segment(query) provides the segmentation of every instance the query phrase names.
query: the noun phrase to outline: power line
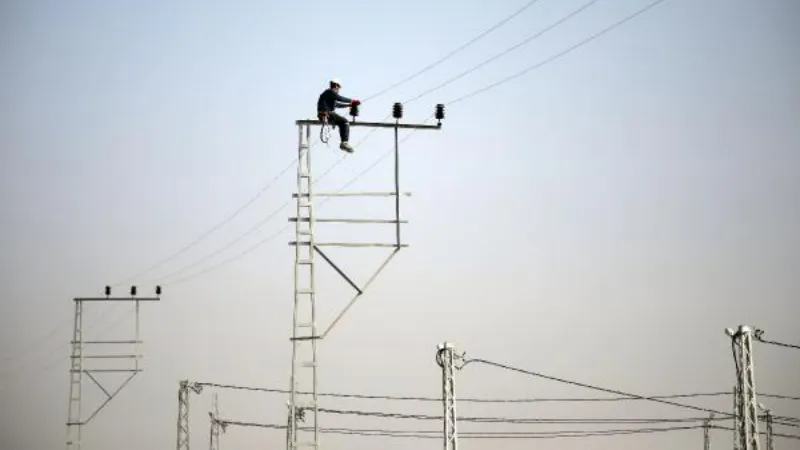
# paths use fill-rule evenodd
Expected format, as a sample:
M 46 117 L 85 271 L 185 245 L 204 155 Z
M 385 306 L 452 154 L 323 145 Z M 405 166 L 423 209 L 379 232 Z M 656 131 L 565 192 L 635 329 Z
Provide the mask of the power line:
M 286 173 L 295 163 L 294 158 L 282 171 L 268 182 L 252 197 L 238 208 L 231 214 L 201 234 L 195 239 L 170 255 L 164 258 L 147 268 L 112 285 L 117 286 L 139 277 L 157 268 L 181 255 L 201 242 L 210 235 L 234 219 L 270 189 L 276 181 Z
M 796 396 L 781 395 L 775 394 L 770 394 L 758 393 L 756 394 L 760 397 L 764 397 L 776 399 L 791 400 L 800 400 L 800 397 Z
M 449 105 L 455 104 L 496 87 L 528 73 L 560 58 L 582 46 L 585 45 L 640 15 L 666 0 L 656 0 L 643 8 L 606 28 L 596 33 L 561 52 L 534 65 L 528 67 L 514 74 L 499 81 L 457 98 L 447 103 Z
M 497 54 L 483 61 L 461 73 L 432 88 L 427 90 L 408 100 L 402 103 L 410 103 L 420 98 L 438 90 L 467 75 L 513 51 L 530 42 L 540 37 L 546 33 L 572 18 L 595 3 L 600 0 L 591 0 L 583 5 L 549 26 L 516 44 Z
M 278 236 L 284 231 L 292 225 L 288 224 L 276 232 L 248 247 L 239 253 L 231 257 L 201 271 L 178 279 L 169 283 L 169 285 L 173 285 L 187 281 L 222 267 L 238 260 L 251 253 Z M 375 167 L 388 153 L 349 181 L 337 191 L 341 191 L 355 182 Z M 289 205 L 290 201 L 287 201 L 267 218 L 261 221 L 257 227 L 263 226 L 269 219 Z M 241 236 L 216 251 L 216 255 L 240 240 Z M 404 142 L 412 136 L 417 130 L 412 130 L 398 142 Z M 330 169 L 321 176 L 314 181 L 315 185 L 326 175 L 330 173 Z M 320 207 L 326 203 L 331 198 L 328 198 L 320 202 Z M 367 139 L 368 134 L 362 140 L 362 142 Z
M 664 0 L 657 0 L 642 9 L 596 34 L 595 34 L 562 52 L 546 60 L 526 69 L 499 82 L 466 95 L 448 103 L 452 105 L 518 77 L 534 69 L 542 66 L 556 59 L 597 38 L 648 10 Z M 228 260 L 223 264 L 214 265 L 212 269 L 203 270 L 202 273 L 206 273 L 217 268 L 225 265 L 229 262 L 234 261 L 249 253 L 256 248 L 248 248 L 235 257 Z M 257 243 L 254 247 L 259 247 L 275 237 L 274 236 Z M 566 17 L 568 18 L 592 4 L 591 2 Z M 180 282 L 196 277 L 198 274 L 187 277 L 181 278 Z M 275 214 L 287 206 L 287 203 L 272 214 Z M 214 256 L 225 249 L 224 248 L 214 252 Z M 556 23 L 556 25 L 566 20 L 562 18 L 562 21 Z M 200 258 L 205 261 L 208 257 Z M 177 271 L 181 274 L 184 269 Z M 509 51 L 513 50 L 516 47 L 512 47 Z M 420 98 L 424 93 L 415 98 Z M 335 164 L 341 163 L 341 160 Z M 197 264 L 191 264 L 192 267 Z M 262 226 L 266 221 L 261 223 Z M 239 238 L 234 241 L 238 242 Z M 377 165 L 378 161 L 377 162 L 373 165 Z
M 534 372 L 500 363 L 478 358 L 468 358 L 465 362 L 462 368 L 471 363 L 479 363 L 521 373 L 532 376 L 549 380 L 613 394 L 630 397 L 661 403 L 673 406 L 705 412 L 730 418 L 732 414 L 706 408 L 674 402 L 669 400 L 627 393 L 623 391 L 596 386 Z
M 705 417 L 659 418 L 543 418 L 481 417 L 458 416 L 459 423 L 463 422 L 474 423 L 532 424 L 642 424 L 665 423 L 689 423 L 694 422 L 701 423 L 709 419 Z M 399 419 L 426 420 L 433 420 L 442 421 L 444 416 L 419 414 L 411 414 L 377 411 L 347 410 L 323 408 L 318 408 L 317 411 L 330 414 L 347 415 Z M 715 418 L 716 421 L 730 420 L 732 418 Z
M 641 397 L 627 395 L 611 397 L 591 397 L 555 398 L 551 397 L 531 398 L 484 398 L 464 397 L 458 399 L 459 403 L 534 403 L 557 402 L 608 402 L 631 401 L 649 401 L 653 399 L 666 399 L 711 397 L 730 396 L 732 392 L 718 391 L 716 392 L 701 392 L 678 394 L 656 395 Z M 318 392 L 317 395 L 326 397 L 375 400 L 385 400 L 431 402 L 442 402 L 442 397 L 412 396 L 375 395 L 366 394 L 333 392 Z M 286 389 L 257 387 L 207 382 L 197 382 L 196 385 L 220 389 L 243 390 L 270 393 L 288 394 L 292 392 Z M 800 400 L 800 397 L 795 397 L 777 394 L 762 393 L 757 396 L 790 400 Z M 312 392 L 297 392 L 302 395 L 310 395 Z
M 773 437 L 780 437 L 789 439 L 800 440 L 800 435 L 791 435 L 776 433 L 772 433 Z M 734 431 L 734 429 L 732 428 L 715 425 L 710 425 L 709 428 L 713 428 L 723 430 Z M 766 433 L 760 430 L 759 434 L 761 435 L 765 435 Z
M 494 432 L 459 432 L 459 437 L 466 439 L 546 439 L 615 436 L 700 429 L 702 425 L 694 426 L 681 426 L 650 428 L 611 429 L 601 430 L 569 430 L 547 431 L 516 432 L 512 431 Z M 338 434 L 368 436 L 376 436 L 398 438 L 433 439 L 441 439 L 441 430 L 398 430 L 376 429 L 330 428 L 320 427 L 318 431 L 328 434 Z M 226 426 L 231 425 L 272 429 L 286 429 L 286 425 L 248 422 L 228 420 L 218 420 L 218 422 Z M 301 429 L 307 429 L 311 427 L 297 427 Z
M 760 342 L 770 345 L 772 345 L 787 348 L 800 349 L 800 345 L 789 344 L 776 341 L 767 340 L 763 338 L 764 332 L 763 330 L 757 329 L 754 334 L 755 339 Z
M 447 60 L 489 34 L 502 26 L 526 10 L 539 0 L 531 0 L 526 4 L 485 31 L 433 63 L 423 68 L 411 75 L 395 83 L 373 95 L 368 96 L 364 101 L 366 101 L 381 95 L 407 82 L 428 71 Z

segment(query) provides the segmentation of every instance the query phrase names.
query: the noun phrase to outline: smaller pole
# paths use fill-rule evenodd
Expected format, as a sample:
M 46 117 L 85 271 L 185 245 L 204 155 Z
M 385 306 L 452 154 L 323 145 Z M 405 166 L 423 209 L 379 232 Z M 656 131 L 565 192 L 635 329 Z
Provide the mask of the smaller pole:
M 767 450 L 774 450 L 773 427 L 773 419 L 771 410 L 765 409 L 766 433 L 766 444 Z
M 709 418 L 704 421 L 704 450 L 710 450 L 710 424 L 711 420 L 713 420 L 714 415 L 712 412 L 709 416 Z
M 437 362 L 442 369 L 442 397 L 444 413 L 443 431 L 444 433 L 444 450 L 457 450 L 457 427 L 456 423 L 457 419 L 456 411 L 455 384 L 454 373 L 456 368 L 455 361 L 456 358 L 453 345 L 446 342 L 438 346 Z
M 219 415 L 218 397 L 216 391 L 212 395 L 212 411 L 210 414 L 211 418 L 210 439 L 210 450 L 219 450 L 220 446 L 219 445 L 220 425 L 218 421 Z

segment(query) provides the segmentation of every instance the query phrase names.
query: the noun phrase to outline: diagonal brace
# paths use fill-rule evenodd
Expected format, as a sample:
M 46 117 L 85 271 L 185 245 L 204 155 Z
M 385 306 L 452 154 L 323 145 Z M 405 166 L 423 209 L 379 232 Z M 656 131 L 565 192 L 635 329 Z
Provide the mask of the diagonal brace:
M 314 245 L 314 249 L 325 261 L 329 263 L 334 270 L 357 291 L 358 295 L 362 295 L 363 290 L 357 286 L 357 284 L 342 271 L 318 246 Z
M 371 277 L 366 282 L 363 287 L 351 300 L 327 328 L 320 338 L 325 338 L 335 325 L 340 321 L 343 316 L 363 294 L 364 290 L 370 285 L 385 268 L 388 264 L 400 250 L 400 247 L 396 247 L 392 252 Z
M 107 398 L 86 420 L 81 423 L 81 425 L 87 425 L 118 393 L 139 373 L 138 371 L 132 372 L 130 376 L 112 393 L 110 393 L 92 376 L 90 371 L 84 371 L 97 386 L 106 394 Z

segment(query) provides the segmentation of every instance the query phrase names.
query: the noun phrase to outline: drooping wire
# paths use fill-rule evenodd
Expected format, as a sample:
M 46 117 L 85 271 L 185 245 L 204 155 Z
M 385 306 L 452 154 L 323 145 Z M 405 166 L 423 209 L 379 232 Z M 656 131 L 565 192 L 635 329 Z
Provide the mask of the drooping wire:
M 546 398 L 482 398 L 462 397 L 458 398 L 459 403 L 525 403 L 550 402 L 607 402 L 630 401 L 648 401 L 654 399 L 667 399 L 730 396 L 732 392 L 724 391 L 704 392 L 678 394 L 656 395 L 641 397 L 632 397 L 628 395 L 610 397 Z M 376 395 L 336 392 L 322 393 L 318 392 L 317 395 L 338 398 L 369 399 L 430 402 L 442 402 L 442 397 L 408 396 Z M 288 394 L 293 391 L 279 388 L 268 388 L 206 382 L 196 382 L 197 385 L 214 388 L 284 394 Z M 778 394 L 764 393 L 757 393 L 758 396 L 771 398 L 791 400 L 800 400 L 800 397 L 796 397 Z M 312 392 L 297 392 L 301 395 L 310 395 Z
M 407 82 L 432 69 L 460 52 L 504 25 L 512 19 L 520 14 L 535 4 L 539 0 L 531 0 L 513 13 L 495 24 L 485 31 L 453 50 L 443 57 L 405 78 L 376 93 L 366 97 L 363 101 L 369 100 L 379 96 Z
M 470 358 L 465 360 L 462 369 L 470 364 L 482 364 L 520 373 L 536 377 L 593 390 L 650 401 L 693 410 L 700 411 L 726 417 L 732 417 L 732 414 L 712 409 L 706 408 L 675 402 L 669 400 L 628 393 L 620 390 L 611 389 L 571 380 L 543 374 L 484 359 L 476 358 Z
M 559 26 L 580 13 L 595 3 L 600 0 L 591 0 L 549 26 L 499 53 L 485 60 L 436 86 L 425 91 L 407 100 L 403 103 L 407 104 L 415 101 L 448 85 L 490 63 L 534 40 L 540 37 L 549 31 Z
M 695 422 L 700 423 L 707 421 L 707 417 L 659 418 L 548 418 L 480 417 L 458 416 L 458 422 L 479 423 L 523 424 L 527 425 L 534 424 L 629 424 L 680 423 Z M 317 408 L 317 412 L 340 415 L 349 415 L 370 417 L 400 419 L 427 420 L 433 420 L 442 421 L 444 416 L 420 414 L 411 414 L 377 411 L 347 410 L 324 408 Z M 726 421 L 732 418 L 714 418 L 713 421 Z
M 584 39 L 564 50 L 540 62 L 526 68 L 512 75 L 479 89 L 454 99 L 445 103 L 450 106 L 470 98 L 513 80 L 556 60 L 564 56 L 598 38 L 630 21 L 666 0 L 656 0 L 642 8 L 596 33 Z
M 274 184 L 279 179 L 288 172 L 288 170 L 294 166 L 296 160 L 292 159 L 293 160 L 274 177 L 269 181 L 252 197 L 238 208 L 231 214 L 201 234 L 191 242 L 185 245 L 175 252 L 143 270 L 135 274 L 113 284 L 111 286 L 119 286 L 143 275 L 173 260 L 198 244 L 214 232 L 218 230 L 233 220 L 252 204 L 264 195 Z
M 704 428 L 702 424 L 692 426 L 682 426 L 639 428 L 595 430 L 571 430 L 518 432 L 511 431 L 489 432 L 459 432 L 459 439 L 550 439 L 613 436 L 689 430 Z M 396 438 L 423 439 L 441 439 L 441 430 L 398 430 L 376 429 L 330 428 L 320 427 L 319 432 L 329 434 L 339 434 L 365 436 L 376 436 Z M 215 420 L 224 426 L 232 425 L 236 426 L 275 429 L 286 429 L 286 425 L 257 423 L 222 419 Z M 310 427 L 297 427 L 301 430 L 314 430 Z
M 665 0 L 656 0 L 643 8 L 602 30 L 581 41 L 565 50 L 533 66 L 529 67 L 524 70 L 490 85 L 462 96 L 447 103 L 450 105 L 460 102 L 512 80 L 555 60 L 596 39 L 640 15 Z M 272 239 L 271 237 L 258 243 L 257 246 L 262 245 Z M 236 257 L 226 260 L 226 264 L 240 258 Z M 239 255 L 243 256 L 252 250 L 248 249 Z M 191 277 L 180 279 L 183 281 L 195 277 Z M 225 264 L 221 264 L 214 267 L 220 267 Z M 203 274 L 209 271 L 204 269 Z M 281 209 L 286 206 L 285 204 Z
M 770 345 L 778 346 L 780 347 L 796 349 L 800 349 L 800 345 L 791 344 L 775 341 L 767 340 L 763 338 L 764 331 L 759 329 L 755 331 L 754 336 L 757 341 Z
M 244 257 L 272 240 L 291 227 L 291 224 L 287 224 L 279 230 L 231 257 L 207 268 L 199 272 L 185 276 L 164 284 L 167 286 L 172 286 L 187 281 L 225 266 Z M 267 223 L 272 217 L 285 208 L 291 203 L 291 199 L 289 199 L 269 216 L 247 232 L 249 234 Z M 381 161 L 379 160 L 353 178 L 336 192 L 341 191 L 359 179 L 375 167 Z M 347 157 L 343 156 L 326 171 L 321 176 L 316 178 L 313 184 L 317 184 Z M 220 253 L 236 243 L 245 236 L 240 236 L 216 250 L 212 256 Z M 376 129 L 372 129 L 355 147 L 361 145 Z M 417 130 L 413 130 L 398 142 L 404 142 Z M 331 198 L 326 198 L 317 206 L 321 207 Z M 184 273 L 187 266 L 172 274 Z M 387 156 L 388 152 L 381 159 Z M 192 267 L 197 264 L 191 264 Z M 208 260 L 207 256 L 204 260 Z

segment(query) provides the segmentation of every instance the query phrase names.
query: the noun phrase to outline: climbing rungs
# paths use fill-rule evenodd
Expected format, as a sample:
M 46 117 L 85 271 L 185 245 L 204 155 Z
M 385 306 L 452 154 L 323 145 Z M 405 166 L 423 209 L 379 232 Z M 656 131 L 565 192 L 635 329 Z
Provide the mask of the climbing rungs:
M 301 336 L 289 338 L 290 341 L 306 341 L 322 339 L 322 337 L 313 335 L 311 336 Z
M 314 197 L 385 197 L 392 197 L 397 196 L 395 192 L 322 192 L 320 193 L 314 193 Z M 299 194 L 297 193 L 292 193 L 293 198 L 304 197 L 309 197 L 308 193 Z M 409 197 L 412 195 L 411 192 L 401 192 L 400 195 Z
M 312 260 L 308 259 L 304 259 L 306 260 L 299 260 L 298 259 L 297 264 L 302 265 L 309 265 L 313 264 Z
M 302 362 L 301 365 L 302 367 L 311 368 L 315 367 L 317 365 L 313 362 L 309 361 L 304 361 L 306 362 Z
M 348 243 L 340 242 L 342 243 L 332 242 L 318 242 L 313 245 L 321 247 L 325 246 L 348 247 L 382 247 L 387 248 L 406 247 L 410 246 L 407 244 L 402 244 L 398 245 L 393 243 Z M 302 246 L 309 246 L 311 242 L 304 242 L 290 241 L 288 245 L 295 246 L 299 245 Z
M 309 289 L 297 289 L 296 292 L 298 294 L 312 294 L 314 293 L 313 290 Z
M 334 218 L 315 218 L 314 221 L 317 222 L 342 223 L 378 224 L 395 224 L 399 222 L 394 219 L 356 219 Z M 289 217 L 290 222 L 310 222 L 310 218 L 305 217 L 301 218 L 293 217 Z M 399 223 L 408 223 L 408 221 L 400 219 Z

